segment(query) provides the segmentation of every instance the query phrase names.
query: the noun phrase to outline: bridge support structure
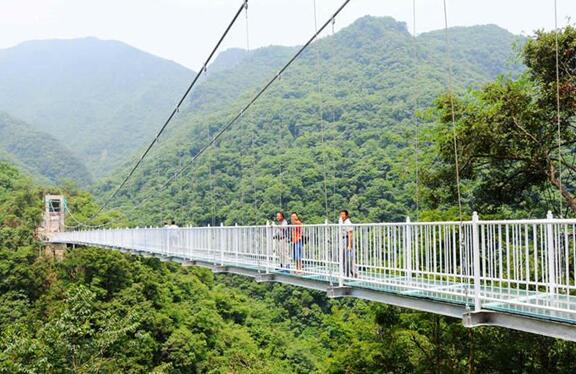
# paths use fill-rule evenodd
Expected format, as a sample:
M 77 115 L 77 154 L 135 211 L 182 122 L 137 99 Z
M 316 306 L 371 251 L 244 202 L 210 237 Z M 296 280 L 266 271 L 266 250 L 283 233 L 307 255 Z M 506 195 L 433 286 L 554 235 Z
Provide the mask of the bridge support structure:
M 494 326 L 503 327 L 520 331 L 532 333 L 576 342 L 576 329 L 574 325 L 554 321 L 554 322 L 533 318 L 492 311 L 483 310 L 479 312 L 468 312 L 463 315 L 463 325 L 468 328 L 473 328 L 483 326 Z
M 265 226 L 216 226 L 212 227 L 109 229 L 57 233 L 49 242 L 73 245 L 88 245 L 118 250 L 127 253 L 177 262 L 185 266 L 202 266 L 218 274 L 237 274 L 254 278 L 256 282 L 276 282 L 325 292 L 330 298 L 353 297 L 420 311 L 434 313 L 460 319 L 466 327 L 500 326 L 576 342 L 576 280 L 571 269 L 576 253 L 576 219 L 554 219 L 550 213 L 546 219 L 481 221 L 475 212 L 471 221 L 455 222 L 410 222 L 357 224 L 346 226 L 328 223 L 302 226 L 305 243 L 301 256 L 302 266 L 297 270 L 286 257 L 290 242 L 283 229 L 269 223 Z M 350 231 L 353 239 L 344 255 L 344 239 Z
M 468 328 L 474 328 L 483 326 L 502 327 L 576 342 L 576 326 L 555 321 L 544 321 L 533 318 L 506 313 L 484 310 L 477 312 L 471 311 L 464 305 L 457 305 L 439 301 L 361 288 L 357 288 L 346 286 L 331 285 L 326 282 L 297 277 L 289 274 L 281 273 L 263 273 L 255 270 L 232 266 L 215 266 L 211 263 L 199 261 L 182 262 L 182 266 L 198 266 L 210 269 L 216 274 L 232 274 L 250 277 L 259 283 L 272 282 L 290 285 L 325 292 L 328 298 L 351 297 L 424 312 L 437 314 L 462 320 L 463 325 Z

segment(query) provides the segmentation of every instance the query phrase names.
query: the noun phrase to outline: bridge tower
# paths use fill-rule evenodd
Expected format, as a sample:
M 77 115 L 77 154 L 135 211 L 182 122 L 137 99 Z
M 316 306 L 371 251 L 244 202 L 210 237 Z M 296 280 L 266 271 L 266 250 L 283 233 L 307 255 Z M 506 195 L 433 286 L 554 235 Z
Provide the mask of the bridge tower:
M 39 238 L 45 241 L 44 256 L 58 260 L 63 260 L 66 250 L 66 245 L 51 243 L 49 241 L 54 234 L 65 230 L 65 206 L 66 202 L 63 195 L 53 195 L 49 194 L 44 196 L 44 206 L 43 221 L 41 227 L 38 228 L 37 233 Z
M 65 225 L 65 199 L 63 195 L 52 195 L 48 194 L 50 195 L 45 195 L 44 202 L 44 212 L 43 227 L 44 235 L 49 236 L 53 233 L 64 231 Z

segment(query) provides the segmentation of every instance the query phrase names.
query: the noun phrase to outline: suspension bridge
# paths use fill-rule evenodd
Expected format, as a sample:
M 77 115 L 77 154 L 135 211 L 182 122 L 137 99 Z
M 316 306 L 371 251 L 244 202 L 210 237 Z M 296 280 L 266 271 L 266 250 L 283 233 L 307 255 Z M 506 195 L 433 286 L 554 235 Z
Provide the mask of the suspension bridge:
M 232 273 L 253 277 L 260 282 L 278 282 L 327 292 L 330 297 L 354 297 L 461 319 L 466 327 L 487 325 L 504 327 L 576 342 L 576 220 L 555 218 L 550 212 L 546 218 L 526 220 L 482 220 L 475 212 L 470 220 L 462 220 L 458 157 L 455 149 L 456 173 L 461 220 L 452 222 L 412 222 L 353 224 L 323 224 L 281 227 L 274 224 L 255 226 L 170 227 L 119 229 L 95 229 L 81 222 L 77 231 L 57 232 L 50 236 L 49 242 L 69 245 L 103 247 L 137 255 L 157 257 L 164 261 L 174 261 L 186 266 L 204 266 L 217 273 Z M 348 4 L 348 0 L 322 25 L 317 27 L 314 35 L 229 123 L 223 126 L 196 155 L 162 186 L 161 191 L 177 178 L 228 130 L 288 68 Z M 230 24 L 183 97 L 139 160 L 102 206 L 98 215 L 127 183 L 175 115 L 232 26 L 249 2 L 243 1 Z M 300 243 L 294 242 L 292 233 L 297 231 Z M 301 244 L 301 253 L 294 255 L 296 244 Z
M 324 291 L 331 297 L 350 296 L 462 319 L 465 326 L 495 325 L 569 340 L 576 341 L 576 280 L 574 276 L 576 265 L 576 220 L 555 219 L 550 215 L 542 220 L 481 221 L 475 213 L 471 221 L 455 222 L 411 222 L 349 225 L 325 224 L 281 227 L 269 224 L 261 226 L 219 226 L 213 227 L 104 229 L 56 233 L 50 242 L 108 248 L 145 256 L 154 256 L 166 261 L 175 261 L 187 266 L 193 265 L 207 267 L 218 273 L 234 273 L 254 277 L 258 281 L 274 281 Z M 294 245 L 282 230 L 302 229 L 303 247 L 301 257 L 301 268 L 297 271 L 292 255 L 290 267 L 282 266 L 282 251 Z M 342 239 L 345 230 L 351 230 L 353 244 L 350 250 Z M 352 271 L 347 271 L 347 261 L 352 261 Z

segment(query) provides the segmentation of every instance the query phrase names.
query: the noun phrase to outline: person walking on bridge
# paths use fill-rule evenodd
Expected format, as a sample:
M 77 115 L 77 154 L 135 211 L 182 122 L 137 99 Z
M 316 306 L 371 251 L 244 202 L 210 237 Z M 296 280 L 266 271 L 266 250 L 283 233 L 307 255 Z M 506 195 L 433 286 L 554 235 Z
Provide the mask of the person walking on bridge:
M 303 230 L 302 223 L 297 213 L 294 211 L 291 215 L 291 223 L 293 226 L 291 232 L 291 240 L 293 252 L 293 256 L 295 263 L 296 273 L 302 272 L 303 238 Z
M 280 265 L 280 269 L 286 269 L 290 268 L 290 259 L 288 243 L 289 237 L 289 232 L 288 223 L 282 211 L 278 211 L 276 215 L 276 219 L 278 227 L 275 229 L 275 233 L 273 237 L 275 241 L 278 258 Z
M 164 227 L 169 230 L 166 230 L 167 242 L 166 254 L 171 254 L 174 250 L 178 245 L 178 231 L 174 229 L 178 229 L 179 227 L 174 220 L 170 220 L 172 221 L 167 222 L 165 226 Z
M 353 229 L 348 210 L 344 209 L 340 211 L 339 219 L 340 233 L 340 244 L 341 261 L 343 261 L 344 276 L 348 277 L 357 277 L 355 266 L 355 256 L 353 244 Z

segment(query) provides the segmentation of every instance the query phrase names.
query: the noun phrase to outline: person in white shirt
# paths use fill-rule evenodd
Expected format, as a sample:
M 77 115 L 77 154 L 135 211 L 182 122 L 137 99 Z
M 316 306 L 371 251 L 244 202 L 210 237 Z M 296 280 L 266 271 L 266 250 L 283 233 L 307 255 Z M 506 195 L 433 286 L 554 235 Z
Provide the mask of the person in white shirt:
M 275 240 L 279 264 L 281 269 L 290 269 L 290 256 L 288 243 L 289 235 L 288 221 L 286 220 L 283 212 L 279 211 L 276 215 L 277 226 L 273 238 Z
M 171 220 L 169 224 L 168 222 L 165 226 L 167 228 L 177 228 L 180 226 L 176 225 L 176 224 L 174 220 Z
M 339 214 L 340 236 L 340 241 L 342 257 L 344 272 L 344 276 L 349 277 L 356 277 L 357 275 L 355 267 L 355 256 L 353 242 L 353 228 L 352 223 L 350 219 L 348 210 L 342 209 Z
M 178 245 L 178 231 L 174 230 L 180 227 L 176 224 L 174 220 L 172 220 L 164 226 L 165 228 L 169 229 L 166 234 L 167 234 L 167 250 L 166 248 L 167 253 L 173 253 Z

